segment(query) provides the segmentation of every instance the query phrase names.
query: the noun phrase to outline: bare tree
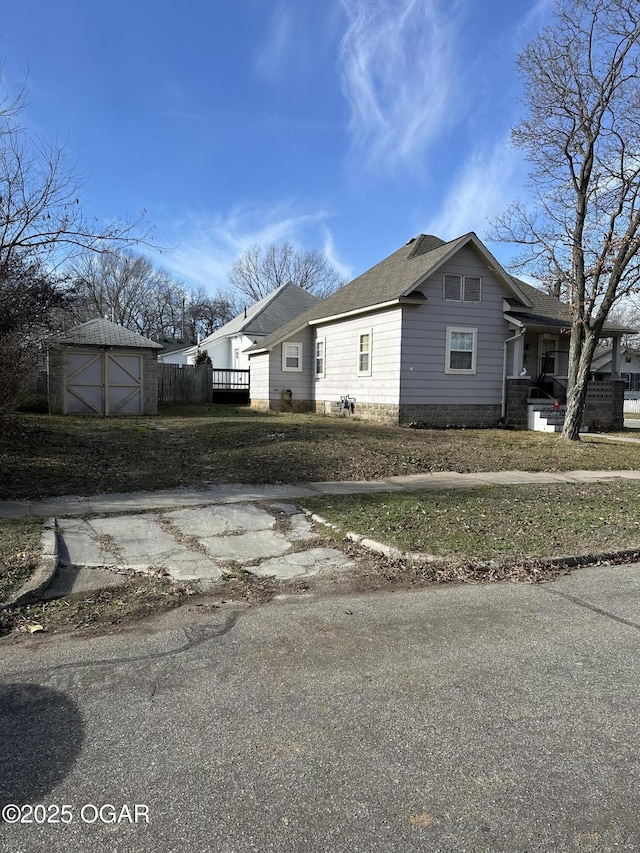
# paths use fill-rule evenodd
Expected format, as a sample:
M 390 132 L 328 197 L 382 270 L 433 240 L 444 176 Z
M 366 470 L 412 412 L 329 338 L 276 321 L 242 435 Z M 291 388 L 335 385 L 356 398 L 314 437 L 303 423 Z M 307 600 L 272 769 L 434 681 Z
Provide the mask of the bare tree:
M 497 238 L 523 246 L 520 266 L 542 272 L 551 291 L 568 298 L 572 312 L 567 407 L 563 437 L 578 441 L 592 358 L 604 324 L 617 300 L 640 287 L 640 81 L 639 77 L 640 9 L 636 0 L 555 0 L 553 21 L 525 49 L 518 59 L 518 69 L 524 82 L 525 117 L 512 132 L 513 143 L 524 151 L 530 164 L 530 203 L 513 204 L 494 226 Z
M 16 101 L 0 103 L 0 265 L 15 256 L 35 258 L 49 269 L 57 268 L 71 256 L 87 249 L 103 251 L 106 247 L 144 241 L 145 235 L 137 232 L 143 221 L 142 215 L 133 222 L 117 221 L 103 225 L 85 215 L 80 201 L 82 180 L 67 163 L 63 146 L 34 138 L 19 123 L 20 114 L 25 105 L 23 94 Z
M 33 350 L 34 316 L 42 329 L 48 312 L 62 300 L 60 270 L 70 257 L 85 250 L 103 251 L 113 246 L 145 241 L 146 235 L 139 232 L 143 216 L 133 222 L 119 221 L 104 225 L 86 216 L 80 203 L 82 181 L 66 160 L 63 146 L 38 139 L 21 125 L 20 118 L 26 106 L 26 89 L 13 98 L 0 98 L 0 374 L 2 409 L 8 410 L 19 391 L 15 379 L 26 365 Z
M 37 263 L 28 264 L 17 257 L 13 257 L 0 267 L 0 417 L 11 411 L 34 382 L 39 350 L 39 339 L 49 328 L 51 316 L 66 305 L 66 295 Z
M 231 318 L 235 312 L 231 300 L 222 293 L 211 297 L 202 289 L 193 291 L 171 277 L 166 271 L 156 268 L 150 259 L 129 249 L 99 253 L 88 253 L 75 260 L 67 270 L 72 282 L 73 316 L 78 322 L 101 316 L 148 337 L 195 340 L 198 334 L 206 336 Z
M 232 297 L 227 293 L 219 292 L 213 296 L 207 294 L 203 287 L 189 293 L 185 305 L 185 330 L 187 337 L 193 340 L 199 336 L 206 337 L 233 318 L 238 313 L 238 309 Z
M 631 297 L 616 305 L 611 311 L 608 319 L 630 330 L 632 329 L 639 330 L 634 332 L 630 331 L 622 336 L 622 341 L 625 347 L 638 348 L 640 345 L 640 305 L 636 296 Z
M 161 288 L 165 282 L 155 271 L 149 259 L 130 250 L 123 250 L 84 255 L 69 268 L 72 276 L 76 317 L 81 320 L 103 317 L 146 336 L 157 332 L 159 314 L 162 308 Z
M 290 281 L 323 299 L 344 284 L 344 280 L 329 261 L 325 253 L 317 249 L 303 251 L 296 248 L 289 242 L 264 246 L 255 245 L 248 248 L 235 262 L 229 274 L 229 280 L 237 292 L 248 297 L 253 301 L 258 301 L 276 288 Z

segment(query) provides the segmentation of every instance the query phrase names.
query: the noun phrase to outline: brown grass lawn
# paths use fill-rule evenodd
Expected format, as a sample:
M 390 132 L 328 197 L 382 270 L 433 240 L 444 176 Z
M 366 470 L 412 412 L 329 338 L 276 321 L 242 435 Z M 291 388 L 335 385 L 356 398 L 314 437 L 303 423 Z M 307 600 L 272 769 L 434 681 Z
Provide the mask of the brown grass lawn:
M 197 485 L 204 482 L 291 483 L 331 480 L 356 480 L 437 471 L 477 472 L 495 470 L 555 471 L 577 469 L 640 469 L 640 446 L 587 439 L 571 444 L 552 434 L 495 430 L 423 430 L 377 425 L 361 421 L 309 414 L 258 414 L 244 407 L 210 406 L 166 409 L 156 418 L 108 419 L 17 415 L 2 423 L 0 435 L 0 499 L 30 499 L 62 495 L 146 490 Z
M 426 553 L 447 559 L 456 558 L 463 561 L 494 560 L 513 561 L 611 553 L 626 549 L 640 550 L 640 490 L 637 482 L 621 481 L 605 483 L 531 484 L 524 486 L 497 486 L 439 491 L 338 496 L 304 500 L 304 505 L 339 526 L 342 531 L 348 530 L 393 545 L 402 551 Z

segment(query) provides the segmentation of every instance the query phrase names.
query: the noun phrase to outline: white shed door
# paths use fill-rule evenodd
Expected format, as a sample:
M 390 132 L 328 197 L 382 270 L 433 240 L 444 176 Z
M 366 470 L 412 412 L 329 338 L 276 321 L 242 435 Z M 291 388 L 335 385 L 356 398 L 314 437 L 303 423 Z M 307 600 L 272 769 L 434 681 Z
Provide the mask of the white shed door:
M 68 352 L 66 364 L 65 399 L 65 411 L 69 414 L 97 414 L 101 415 L 138 414 L 142 413 L 142 356 L 138 354 L 114 353 Z

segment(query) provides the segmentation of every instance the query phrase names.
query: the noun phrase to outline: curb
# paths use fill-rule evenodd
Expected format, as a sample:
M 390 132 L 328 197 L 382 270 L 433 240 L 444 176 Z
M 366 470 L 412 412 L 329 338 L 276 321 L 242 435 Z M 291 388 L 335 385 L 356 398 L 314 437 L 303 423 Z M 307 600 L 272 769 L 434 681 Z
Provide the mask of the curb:
M 344 538 L 370 551 L 399 562 L 403 561 L 412 564 L 443 562 L 445 558 L 422 552 L 405 552 L 393 546 L 370 539 L 361 534 L 350 531 L 344 533 L 340 527 L 321 516 L 307 510 L 303 510 L 313 522 L 328 527 L 338 533 L 343 533 Z M 521 565 L 535 565 L 548 568 L 564 568 L 569 569 L 607 563 L 613 564 L 640 561 L 640 550 L 636 549 L 624 549 L 596 554 L 570 555 L 542 558 L 529 558 L 518 561 Z M 497 560 L 470 561 L 479 569 L 493 569 L 501 567 Z
M 57 531 L 57 519 L 50 518 L 45 521 L 41 541 L 41 552 L 35 572 L 22 586 L 22 587 L 5 601 L 0 604 L 0 610 L 10 609 L 39 601 L 41 593 L 49 586 L 57 570 L 59 561 Z

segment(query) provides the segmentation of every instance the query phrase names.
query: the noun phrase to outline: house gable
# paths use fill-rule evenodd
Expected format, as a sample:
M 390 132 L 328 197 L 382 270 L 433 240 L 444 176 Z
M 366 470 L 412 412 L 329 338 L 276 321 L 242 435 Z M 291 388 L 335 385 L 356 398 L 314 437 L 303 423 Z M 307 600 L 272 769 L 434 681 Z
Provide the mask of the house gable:
M 308 291 L 290 282 L 276 289 L 206 337 L 198 344 L 168 355 L 161 359 L 168 362 L 192 363 L 199 351 L 206 350 L 216 367 L 227 368 L 246 367 L 246 356 L 240 356 L 258 340 L 275 331 L 288 322 L 321 301 Z

